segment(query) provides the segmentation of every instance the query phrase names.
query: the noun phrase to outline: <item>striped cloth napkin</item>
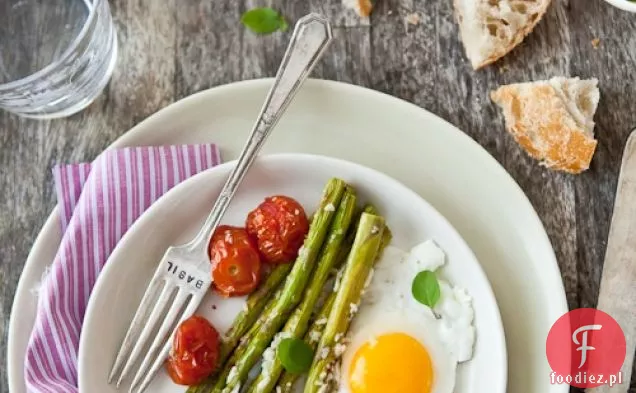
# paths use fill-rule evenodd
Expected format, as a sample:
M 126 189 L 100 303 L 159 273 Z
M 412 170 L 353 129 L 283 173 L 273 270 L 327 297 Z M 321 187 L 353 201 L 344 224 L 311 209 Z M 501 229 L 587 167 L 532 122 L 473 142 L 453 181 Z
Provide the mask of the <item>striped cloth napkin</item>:
M 25 365 L 25 377 L 28 392 L 64 393 L 69 392 L 78 393 L 77 358 L 80 334 L 85 311 L 91 291 L 103 266 L 117 243 L 132 224 L 155 200 L 181 181 L 220 162 L 219 151 L 215 145 L 185 145 L 181 146 L 141 147 L 105 151 L 92 164 L 58 165 L 53 169 L 63 234 L 61 244 L 53 263 L 41 284 L 36 321 L 28 344 Z

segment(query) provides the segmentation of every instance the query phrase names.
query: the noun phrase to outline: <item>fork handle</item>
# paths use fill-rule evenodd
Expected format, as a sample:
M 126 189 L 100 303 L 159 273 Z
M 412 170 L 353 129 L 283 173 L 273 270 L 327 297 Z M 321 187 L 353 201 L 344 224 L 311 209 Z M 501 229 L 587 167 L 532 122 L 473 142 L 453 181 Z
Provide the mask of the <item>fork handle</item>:
M 252 131 L 239 157 L 236 165 L 230 174 L 212 210 L 198 234 L 188 245 L 191 249 L 205 248 L 227 209 L 231 200 L 248 170 L 252 164 L 263 144 L 301 86 L 332 40 L 332 31 L 328 20 L 320 15 L 311 13 L 302 18 L 297 22 L 292 37 L 277 73 L 273 86 L 270 90 Z

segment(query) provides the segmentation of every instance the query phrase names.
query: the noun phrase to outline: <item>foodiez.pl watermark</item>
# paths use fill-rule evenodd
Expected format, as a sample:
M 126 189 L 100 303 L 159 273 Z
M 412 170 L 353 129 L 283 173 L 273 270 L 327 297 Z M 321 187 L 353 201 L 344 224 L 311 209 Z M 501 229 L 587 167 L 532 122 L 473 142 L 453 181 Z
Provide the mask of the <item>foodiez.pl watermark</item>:
M 623 377 L 620 370 L 626 357 L 626 346 L 625 335 L 616 321 L 609 315 L 599 310 L 588 308 L 583 308 L 570 311 L 557 320 L 550 330 L 546 343 L 546 352 L 549 364 L 553 370 L 550 375 L 550 384 L 566 384 L 580 388 L 597 387 L 603 385 L 612 386 L 623 383 Z
M 592 374 L 588 375 L 587 372 L 578 372 L 574 376 L 567 374 L 569 375 L 564 376 L 553 371 L 550 374 L 550 384 L 567 384 L 579 387 L 597 385 L 603 385 L 607 384 L 611 387 L 617 384 L 623 384 L 622 373 L 620 372 L 616 374 L 609 375 L 597 374 Z

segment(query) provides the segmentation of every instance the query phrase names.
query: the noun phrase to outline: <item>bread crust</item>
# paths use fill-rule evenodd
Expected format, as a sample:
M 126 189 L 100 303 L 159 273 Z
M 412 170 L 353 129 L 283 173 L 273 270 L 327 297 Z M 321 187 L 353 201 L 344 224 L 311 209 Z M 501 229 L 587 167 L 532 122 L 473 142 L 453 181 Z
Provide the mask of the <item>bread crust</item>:
M 527 35 L 531 33 L 544 16 L 552 0 L 543 0 L 543 1 L 537 15 L 536 19 L 531 23 L 524 26 L 514 34 L 509 45 L 500 49 L 496 50 L 482 62 L 475 64 L 470 58 L 473 69 L 477 70 L 487 66 L 497 61 L 509 53 L 523 41 Z M 463 28 L 461 22 L 464 16 L 460 13 L 459 0 L 454 0 L 455 12 L 461 31 Z
M 549 168 L 576 174 L 588 169 L 598 142 L 572 118 L 565 104 L 552 86 L 548 84 L 539 84 L 529 87 L 529 91 L 521 92 L 520 85 L 511 85 L 503 86 L 491 93 L 491 99 L 503 109 L 507 128 L 522 148 L 531 156 L 540 161 Z

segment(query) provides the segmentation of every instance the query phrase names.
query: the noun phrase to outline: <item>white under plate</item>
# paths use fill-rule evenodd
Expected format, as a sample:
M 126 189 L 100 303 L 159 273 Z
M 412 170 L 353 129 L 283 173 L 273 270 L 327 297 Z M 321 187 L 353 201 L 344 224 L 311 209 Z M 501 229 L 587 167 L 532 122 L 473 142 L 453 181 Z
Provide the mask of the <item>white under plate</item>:
M 477 339 L 472 360 L 458 366 L 455 393 L 505 393 L 507 364 L 503 328 L 495 299 L 487 279 L 473 253 L 452 226 L 422 198 L 391 178 L 371 169 L 344 161 L 314 155 L 286 154 L 261 157 L 247 175 L 222 222 L 226 224 L 242 226 L 248 213 L 269 195 L 286 195 L 298 200 L 309 214 L 314 211 L 320 200 L 323 188 L 331 177 L 339 177 L 355 187 L 360 201 L 373 203 L 385 218 L 393 234 L 391 245 L 407 251 L 426 240 L 432 239 L 446 252 L 447 260 L 441 274 L 454 285 L 465 288 L 473 298 Z M 82 330 L 79 358 L 79 387 L 81 392 L 116 393 L 117 389 L 106 381 L 115 357 L 143 294 L 168 246 L 184 244 L 196 234 L 217 198 L 233 164 L 229 163 L 207 171 L 182 183 L 157 201 L 128 231 L 118 244 L 101 273 L 91 295 Z M 244 305 L 240 299 L 224 300 L 210 293 L 197 311 L 224 332 Z M 184 387 L 173 384 L 162 368 L 147 391 L 158 393 L 176 393 L 185 391 Z
M 493 288 L 502 315 L 508 350 L 508 393 L 567 393 L 567 385 L 551 385 L 549 378 L 550 369 L 545 354 L 545 340 L 552 323 L 567 311 L 564 289 L 555 256 L 542 224 L 521 189 L 500 165 L 474 141 L 449 123 L 412 104 L 365 88 L 329 81 L 309 80 L 296 97 L 265 147 L 264 153 L 287 152 L 315 153 L 346 159 L 379 170 L 398 180 L 419 194 L 449 220 L 475 253 Z M 198 93 L 168 107 L 139 124 L 110 147 L 216 142 L 226 160 L 235 158 L 242 147 L 272 83 L 271 79 L 235 83 Z M 34 322 L 37 300 L 31 292 L 54 257 L 61 238 L 58 212 L 54 211 L 40 233 L 26 263 L 15 297 L 9 332 L 8 368 L 10 392 L 25 393 L 23 366 L 27 341 Z

